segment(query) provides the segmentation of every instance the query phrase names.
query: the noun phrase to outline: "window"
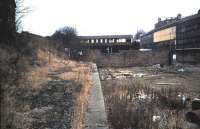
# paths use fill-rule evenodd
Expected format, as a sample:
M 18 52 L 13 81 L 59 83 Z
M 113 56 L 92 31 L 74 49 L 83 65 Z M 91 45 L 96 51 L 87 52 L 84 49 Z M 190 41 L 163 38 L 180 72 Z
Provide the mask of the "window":
M 117 39 L 118 44 L 119 43 L 123 43 L 126 42 L 126 39 Z
M 105 43 L 107 43 L 107 39 L 105 39 Z

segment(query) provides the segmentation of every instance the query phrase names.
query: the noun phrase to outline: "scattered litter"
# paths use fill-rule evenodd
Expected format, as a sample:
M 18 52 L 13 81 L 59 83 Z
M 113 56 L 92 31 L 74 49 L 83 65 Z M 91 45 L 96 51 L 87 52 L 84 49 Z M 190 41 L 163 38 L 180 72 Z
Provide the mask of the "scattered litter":
M 173 54 L 173 58 L 172 56 L 174 62 L 175 61 L 176 61 L 177 56 L 175 55 L 177 54 Z
M 182 72 L 186 71 L 182 68 L 177 70 L 179 71 L 177 72 Z
M 132 71 L 126 70 L 117 70 L 107 69 L 102 71 L 105 73 L 107 73 L 100 76 L 101 80 L 108 80 L 113 79 L 117 79 L 121 80 L 119 79 L 134 78 L 141 78 L 147 75 L 143 73 L 133 73 Z
M 156 116 L 155 114 L 152 118 L 153 122 L 156 122 L 160 120 L 161 118 L 161 116 Z
M 133 77 L 140 77 L 140 78 L 145 76 L 147 74 L 141 73 L 136 73 L 138 74 L 133 74 Z
M 161 65 L 160 64 L 157 64 L 152 66 L 153 68 L 157 68 L 160 69 L 161 67 Z
M 115 79 L 121 79 L 126 78 L 126 76 L 114 76 Z
M 137 97 L 140 99 L 146 99 L 147 97 L 148 96 L 144 94 Z
M 148 97 L 144 92 L 144 90 L 139 90 L 136 94 L 138 99 L 146 99 Z
M 144 52 L 148 51 L 152 51 L 152 49 L 139 49 L 139 51 L 143 51 Z

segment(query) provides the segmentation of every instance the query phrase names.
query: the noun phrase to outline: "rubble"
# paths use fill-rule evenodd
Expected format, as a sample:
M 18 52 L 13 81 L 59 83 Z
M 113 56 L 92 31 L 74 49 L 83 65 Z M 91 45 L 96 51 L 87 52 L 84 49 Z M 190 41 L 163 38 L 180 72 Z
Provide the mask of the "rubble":
M 147 74 L 141 73 L 136 73 L 138 74 L 133 74 L 133 77 L 140 77 L 140 78 L 145 76 Z
M 140 121 L 141 116 L 137 116 L 137 112 L 142 114 L 153 110 L 155 110 L 146 116 L 153 124 L 153 126 L 158 124 L 160 126 L 155 128 L 162 128 L 166 127 L 171 128 L 175 127 L 182 128 L 188 128 L 193 127 L 190 123 L 186 121 L 184 116 L 185 112 L 191 110 L 191 102 L 192 98 L 199 97 L 200 88 L 199 90 L 200 79 L 199 78 L 200 72 L 197 68 L 193 69 L 193 67 L 188 68 L 186 65 L 184 68 L 184 72 L 178 72 L 178 69 L 182 68 L 179 66 L 163 66 L 157 63 L 157 65 L 146 67 L 140 67 L 118 68 L 100 68 L 99 71 L 102 83 L 103 89 L 105 93 L 106 98 L 105 102 L 107 102 L 108 107 L 108 111 L 111 115 L 110 119 L 113 120 L 114 116 L 117 116 L 120 120 L 124 122 L 124 117 L 128 116 L 131 114 L 133 118 L 140 118 L 134 121 Z M 122 118 L 123 113 L 118 115 L 115 113 L 124 110 L 124 115 Z M 198 129 L 198 125 L 197 127 L 194 123 L 196 127 L 192 129 Z M 116 121 L 111 124 L 115 125 Z M 126 112 L 130 110 L 131 113 Z M 132 121 L 129 121 L 133 125 Z M 128 121 L 129 116 L 126 120 Z M 149 107 L 147 106 L 149 103 Z M 112 106 L 112 108 L 109 107 Z M 118 127 L 118 125 L 115 126 Z
M 154 115 L 152 118 L 152 121 L 155 122 L 160 121 L 161 117 L 161 116 Z
M 179 71 L 177 72 L 182 72 L 186 71 L 182 68 L 177 70 Z
M 101 80 L 106 80 L 115 79 L 119 79 L 134 78 L 142 78 L 146 76 L 147 76 L 147 74 L 138 72 L 139 73 L 134 73 L 133 71 L 127 70 L 120 70 L 106 69 L 105 71 L 105 69 L 101 71 L 101 73 L 105 73 L 100 75 Z
M 161 67 L 161 65 L 160 64 L 157 64 L 152 66 L 154 68 L 160 69 Z

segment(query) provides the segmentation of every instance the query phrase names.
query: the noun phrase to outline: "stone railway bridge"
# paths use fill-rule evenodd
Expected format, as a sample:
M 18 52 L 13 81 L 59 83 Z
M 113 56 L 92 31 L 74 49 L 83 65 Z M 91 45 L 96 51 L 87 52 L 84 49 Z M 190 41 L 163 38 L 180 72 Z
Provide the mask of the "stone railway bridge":
M 110 53 L 117 52 L 119 50 L 130 50 L 139 49 L 139 43 L 133 40 L 133 36 L 131 35 L 105 35 L 103 36 L 80 36 L 78 37 L 80 41 L 81 47 L 85 49 L 99 49 L 103 52 Z

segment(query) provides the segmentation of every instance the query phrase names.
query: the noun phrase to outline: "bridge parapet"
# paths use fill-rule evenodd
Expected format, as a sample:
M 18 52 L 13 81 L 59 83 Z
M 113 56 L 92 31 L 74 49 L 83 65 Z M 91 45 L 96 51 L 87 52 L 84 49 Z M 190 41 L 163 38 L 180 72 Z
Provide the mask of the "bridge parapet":
M 94 45 L 101 46 L 105 46 L 120 45 L 131 45 L 129 44 L 133 43 L 133 36 L 131 35 L 107 35 L 105 36 L 79 36 L 80 42 L 83 45 L 87 45 L 91 46 L 89 45 L 94 46 Z

